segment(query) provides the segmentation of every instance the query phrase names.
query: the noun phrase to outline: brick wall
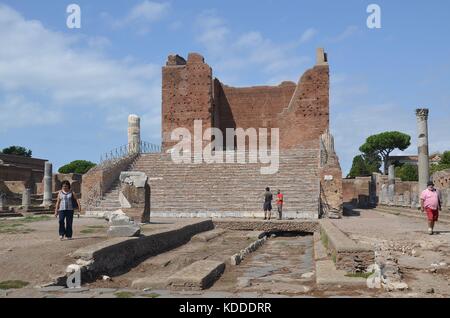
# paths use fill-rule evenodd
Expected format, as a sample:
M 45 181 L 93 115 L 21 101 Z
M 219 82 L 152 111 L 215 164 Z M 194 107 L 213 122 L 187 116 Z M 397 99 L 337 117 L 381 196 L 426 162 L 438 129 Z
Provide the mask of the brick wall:
M 437 172 L 432 175 L 432 179 L 435 184 L 435 186 L 441 193 L 441 197 L 443 202 L 443 206 L 450 210 L 450 169 L 445 170 Z
M 371 177 L 358 177 L 354 179 L 343 179 L 343 200 L 345 204 L 350 204 L 354 207 L 363 208 L 368 208 L 370 205 L 370 191 Z
M 178 127 L 183 127 L 188 128 L 193 136 L 193 126 L 194 120 L 203 120 L 203 132 L 208 128 L 212 127 L 213 101 L 213 92 L 212 71 L 201 55 L 194 53 L 190 53 L 187 61 L 178 56 L 169 56 L 167 64 L 162 70 L 162 143 L 163 151 L 178 142 L 171 142 L 171 132 Z
M 89 210 L 89 208 L 97 206 L 102 198 L 104 193 L 109 190 L 114 182 L 118 179 L 121 172 L 126 171 L 129 167 L 136 159 L 138 155 L 133 155 L 103 166 L 99 166 L 95 167 L 83 175 L 81 184 L 82 206 L 83 211 Z
M 169 56 L 167 64 L 162 71 L 163 82 L 162 93 L 162 127 L 163 149 L 168 148 L 175 143 L 170 141 L 170 132 L 177 127 L 185 127 L 193 132 L 193 121 L 197 119 L 203 120 L 203 129 L 211 127 L 218 127 L 225 133 L 225 128 L 269 128 L 280 128 L 280 149 L 288 149 L 298 147 L 317 147 L 317 141 L 329 126 L 329 67 L 327 63 L 319 63 L 304 73 L 297 85 L 291 82 L 284 82 L 277 86 L 267 86 L 238 88 L 227 86 L 216 79 L 212 82 L 212 70 L 200 54 L 190 53 L 187 61 L 176 55 Z

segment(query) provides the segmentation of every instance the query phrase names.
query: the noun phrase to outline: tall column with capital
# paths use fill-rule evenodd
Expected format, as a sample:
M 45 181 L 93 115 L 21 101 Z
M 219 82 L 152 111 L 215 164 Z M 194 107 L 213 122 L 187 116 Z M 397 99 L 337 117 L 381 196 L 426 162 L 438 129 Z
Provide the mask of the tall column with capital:
M 418 131 L 418 163 L 419 185 L 419 193 L 427 188 L 427 183 L 430 179 L 429 170 L 429 157 L 428 134 L 428 121 L 429 109 L 417 109 L 416 112 Z

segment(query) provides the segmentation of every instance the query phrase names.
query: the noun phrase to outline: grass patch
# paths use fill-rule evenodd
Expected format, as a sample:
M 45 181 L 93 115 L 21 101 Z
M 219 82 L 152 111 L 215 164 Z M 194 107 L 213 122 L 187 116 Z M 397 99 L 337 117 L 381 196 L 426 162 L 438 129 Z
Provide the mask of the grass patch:
M 117 292 L 113 294 L 118 298 L 131 298 L 135 296 L 134 293 L 122 291 L 123 292 Z
M 151 294 L 147 294 L 143 295 L 144 297 L 151 298 L 157 298 L 161 296 L 160 294 L 154 293 L 149 293 Z
M 84 229 L 79 232 L 82 234 L 92 234 L 97 232 L 97 230 L 91 229 Z
M 90 234 L 97 233 L 105 229 L 105 226 L 101 225 L 94 225 L 92 226 L 86 226 L 82 231 L 81 229 L 80 233 L 85 234 Z
M 103 225 L 94 225 L 92 226 L 87 226 L 87 228 L 92 229 L 103 229 L 106 227 Z
M 25 234 L 35 231 L 32 229 L 26 228 L 23 223 L 16 223 L 15 221 L 11 222 L 6 221 L 0 223 L 0 234 Z
M 47 221 L 53 219 L 52 217 L 45 215 L 42 215 L 38 216 L 27 216 L 24 218 L 20 220 L 20 222 L 25 223 L 32 223 L 36 222 Z
M 365 272 L 353 273 L 349 273 L 344 276 L 348 277 L 357 278 L 362 278 L 366 279 L 370 277 L 370 276 L 374 274 L 374 271 L 370 272 Z
M 10 281 L 6 281 L 0 282 L 0 289 L 4 290 L 11 289 L 20 289 L 28 285 L 29 285 L 29 283 L 24 281 L 16 280 L 12 280 Z

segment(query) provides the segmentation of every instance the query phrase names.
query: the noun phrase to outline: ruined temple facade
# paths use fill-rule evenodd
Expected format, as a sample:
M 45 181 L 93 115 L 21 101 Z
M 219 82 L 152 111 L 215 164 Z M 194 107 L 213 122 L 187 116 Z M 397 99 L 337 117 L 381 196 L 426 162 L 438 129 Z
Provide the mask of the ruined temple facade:
M 329 65 L 323 49 L 318 49 L 316 64 L 302 75 L 298 83 L 284 82 L 277 86 L 264 86 L 241 88 L 229 87 L 213 76 L 213 70 L 198 53 L 190 53 L 187 60 L 177 55 L 170 55 L 166 64 L 162 69 L 162 153 L 136 153 L 115 164 L 101 166 L 83 176 L 83 196 L 88 215 L 96 215 L 123 207 L 117 195 L 119 189 L 117 180 L 122 171 L 142 172 L 149 177 L 151 217 L 182 217 L 245 218 L 264 217 L 262 209 L 264 189 L 269 186 L 275 193 L 279 189 L 284 195 L 283 219 L 298 219 L 339 218 L 342 214 L 342 173 L 334 147 L 334 139 L 329 130 Z M 183 128 L 195 135 L 195 120 L 202 120 L 202 134 L 209 128 L 219 129 L 225 138 L 229 129 L 267 129 L 271 142 L 271 128 L 279 128 L 279 150 L 272 157 L 277 163 L 277 169 L 271 174 L 263 173 L 263 168 L 267 168 L 267 162 L 250 160 L 250 154 L 248 162 L 184 162 L 180 164 L 173 160 L 171 148 L 180 141 L 171 139 L 171 134 L 177 128 Z M 226 158 L 241 154 L 230 141 L 222 140 Z M 203 136 L 203 150 L 209 150 L 205 146 L 211 143 L 212 136 Z M 219 150 L 220 144 L 215 142 L 215 150 Z
M 187 60 L 177 55 L 169 55 L 166 65 L 162 70 L 162 146 L 164 151 L 177 143 L 170 140 L 171 132 L 176 128 L 181 127 L 188 128 L 193 134 L 193 120 L 203 120 L 203 130 L 214 127 L 221 129 L 224 135 L 227 128 L 267 128 L 270 134 L 270 128 L 280 128 L 280 149 L 291 149 L 299 147 L 317 147 L 319 138 L 329 128 L 329 67 L 326 54 L 323 49 L 318 49 L 316 65 L 304 73 L 297 85 L 293 82 L 284 82 L 277 86 L 231 87 L 214 78 L 212 69 L 200 54 L 190 53 Z

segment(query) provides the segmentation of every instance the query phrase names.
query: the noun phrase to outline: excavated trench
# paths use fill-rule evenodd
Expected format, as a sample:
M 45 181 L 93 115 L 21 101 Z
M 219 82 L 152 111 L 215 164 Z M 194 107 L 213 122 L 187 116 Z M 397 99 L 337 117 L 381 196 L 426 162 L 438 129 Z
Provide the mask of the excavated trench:
M 297 232 L 270 232 L 215 229 L 195 236 L 188 243 L 169 251 L 146 259 L 124 274 L 114 277 L 107 281 L 100 280 L 88 285 L 92 287 L 111 288 L 126 288 L 159 290 L 168 288 L 167 283 L 169 278 L 194 263 L 201 261 L 212 261 L 225 263 L 225 270 L 208 290 L 212 291 L 233 292 L 254 292 L 280 294 L 301 294 L 309 292 L 314 286 L 313 236 Z M 239 265 L 232 265 L 232 256 L 244 250 L 263 237 L 268 237 L 259 248 L 248 252 Z M 146 283 L 141 283 L 144 278 Z

